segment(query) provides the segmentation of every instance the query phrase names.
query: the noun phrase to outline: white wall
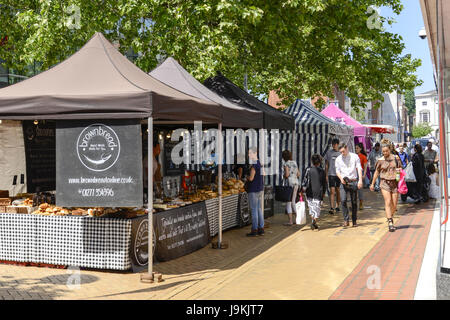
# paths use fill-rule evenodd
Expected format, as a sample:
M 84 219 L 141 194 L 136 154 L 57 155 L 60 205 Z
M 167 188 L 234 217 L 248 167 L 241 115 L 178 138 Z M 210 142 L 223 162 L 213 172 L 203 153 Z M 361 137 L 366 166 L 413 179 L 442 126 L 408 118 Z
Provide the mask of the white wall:
M 438 101 L 436 92 L 433 93 L 416 95 L 416 125 L 421 122 L 421 111 L 429 111 L 429 122 L 433 130 L 432 135 L 436 137 L 436 131 L 439 127 L 438 108 Z M 426 101 L 426 105 L 422 104 Z
M 22 125 L 20 121 L 6 121 L 4 119 L 0 125 L 0 190 L 9 190 L 10 196 L 14 196 L 18 193 L 26 192 L 26 170 L 24 141 Z M 25 174 L 25 184 L 21 185 L 20 182 L 20 175 Z M 12 185 L 14 175 L 18 175 L 17 186 Z
M 383 137 L 390 140 L 395 143 L 403 142 L 398 140 L 398 120 L 397 122 L 398 114 L 397 109 L 398 99 L 397 92 L 393 92 L 388 94 L 383 94 L 384 100 L 381 109 L 381 124 L 394 126 L 396 133 L 392 134 L 384 134 Z M 401 108 L 400 111 L 400 118 L 402 115 Z M 403 140 L 403 132 L 400 139 Z M 401 130 L 404 131 L 404 128 Z

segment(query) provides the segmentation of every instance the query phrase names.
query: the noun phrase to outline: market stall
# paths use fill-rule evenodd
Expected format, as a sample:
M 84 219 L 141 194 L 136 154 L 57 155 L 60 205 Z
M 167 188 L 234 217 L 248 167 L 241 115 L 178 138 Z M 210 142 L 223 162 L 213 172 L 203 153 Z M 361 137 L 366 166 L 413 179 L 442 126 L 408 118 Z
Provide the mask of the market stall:
M 331 140 L 336 136 L 340 141 L 349 145 L 351 151 L 354 151 L 353 134 L 353 127 L 338 123 L 330 119 L 323 115 L 312 106 L 303 100 L 297 99 L 292 105 L 287 108 L 284 112 L 291 115 L 295 118 L 296 127 L 294 131 L 286 131 L 281 134 L 281 144 L 280 153 L 283 150 L 292 150 L 293 159 L 297 162 L 301 173 L 311 165 L 311 155 L 316 154 L 324 156 L 331 146 Z M 278 185 L 282 183 L 281 174 L 275 183 Z M 281 162 L 280 164 L 280 172 L 281 170 Z
M 210 219 L 211 236 L 219 235 L 218 242 L 222 243 L 222 231 L 237 226 L 242 226 L 250 223 L 247 197 L 243 188 L 243 182 L 238 180 L 231 172 L 231 167 L 230 162 L 235 163 L 237 158 L 234 157 L 236 150 L 227 150 L 227 146 L 234 149 L 236 136 L 233 132 L 233 136 L 225 135 L 221 138 L 221 151 L 219 151 L 223 160 L 227 159 L 222 154 L 232 154 L 233 158 L 226 161 L 218 160 L 217 166 L 218 198 L 216 199 L 207 200 L 207 206 Z M 243 129 L 263 127 L 263 113 L 257 110 L 253 110 L 239 106 L 221 97 L 206 87 L 189 74 L 174 58 L 170 57 L 149 73 L 153 77 L 170 86 L 185 93 L 198 98 L 216 102 L 222 106 L 222 112 L 223 120 L 218 129 L 222 132 L 222 127 Z M 193 165 L 189 163 L 186 166 L 186 170 L 190 170 L 189 175 L 206 168 L 201 164 Z M 223 169 L 222 168 L 223 163 L 228 163 L 227 167 L 229 178 L 226 180 L 222 178 Z M 245 150 L 241 150 L 241 155 L 245 160 Z M 233 140 L 232 144 L 227 143 L 226 139 Z M 224 185 L 225 192 L 223 194 L 222 185 Z M 217 215 L 214 208 L 218 208 Z M 213 217 L 218 216 L 218 221 Z M 230 173 L 233 177 L 230 180 Z M 223 199 L 223 196 L 229 196 Z M 229 189 L 233 190 L 228 193 Z
M 354 127 L 354 140 L 355 144 L 358 143 L 363 143 L 366 152 L 370 152 L 372 145 L 370 137 L 371 135 L 371 129 L 363 125 L 356 120 L 351 117 L 342 110 L 338 108 L 335 104 L 331 103 L 325 109 L 321 111 L 322 114 L 335 121 Z
M 295 126 L 295 121 L 294 117 L 274 108 L 251 95 L 245 91 L 218 72 L 217 76 L 209 78 L 204 82 L 205 86 L 215 92 L 223 98 L 242 107 L 263 112 L 263 121 L 266 132 L 260 133 L 259 138 L 264 137 L 262 140 L 268 142 L 264 148 L 265 152 L 259 154 L 261 162 L 265 165 L 266 178 L 265 176 L 264 205 L 265 215 L 269 215 L 271 210 L 273 212 L 274 195 L 272 182 L 279 173 L 278 169 L 281 163 L 280 150 L 280 134 L 281 130 L 294 130 Z M 270 205 L 270 209 L 266 208 Z
M 163 203 L 153 207 L 153 192 L 148 193 L 148 216 L 144 209 L 143 196 L 142 128 L 146 128 L 148 149 L 152 149 L 153 131 L 153 119 L 192 121 L 199 120 L 208 123 L 220 123 L 224 120 L 222 106 L 214 102 L 193 97 L 168 86 L 144 73 L 119 52 L 100 33 L 96 33 L 86 45 L 65 61 L 30 79 L 0 90 L 0 119 L 15 120 L 31 120 L 36 129 L 45 124 L 54 126 L 45 130 L 47 136 L 54 139 L 55 165 L 54 190 L 50 184 L 34 193 L 3 195 L 0 210 L 0 260 L 122 270 L 147 265 L 151 276 L 153 256 L 162 261 L 196 250 L 210 242 L 210 230 L 205 199 L 195 198 L 189 201 L 189 194 L 184 198 L 161 199 Z M 33 180 L 32 170 L 27 171 L 26 182 Z M 148 189 L 152 190 L 152 175 L 148 175 Z M 151 173 L 153 164 L 149 157 L 148 169 Z

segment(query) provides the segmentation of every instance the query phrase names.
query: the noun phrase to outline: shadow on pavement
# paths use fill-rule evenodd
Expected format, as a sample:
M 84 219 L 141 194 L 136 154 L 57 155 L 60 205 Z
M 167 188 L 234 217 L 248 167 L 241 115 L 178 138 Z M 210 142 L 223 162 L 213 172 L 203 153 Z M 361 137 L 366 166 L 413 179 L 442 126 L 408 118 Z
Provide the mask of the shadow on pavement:
M 122 295 L 136 294 L 143 293 L 147 293 L 165 290 L 170 288 L 194 281 L 196 280 L 184 280 L 182 281 L 174 282 L 166 284 L 155 286 L 157 287 L 150 287 L 143 289 L 129 291 L 112 294 L 97 296 L 90 298 L 93 299 L 103 299 L 115 297 Z
M 246 233 L 250 231 L 251 226 L 229 230 L 223 233 L 223 241 L 229 243 L 229 248 L 220 250 L 216 249 L 212 249 L 210 245 L 197 251 L 174 260 L 155 264 L 154 269 L 164 275 L 180 275 L 198 272 L 213 272 L 234 269 L 239 267 L 270 249 L 297 232 L 313 232 L 309 227 L 311 220 L 307 209 L 307 225 L 302 225 L 284 226 L 283 224 L 288 222 L 288 216 L 283 213 L 284 209 L 278 205 L 278 213 L 268 219 L 269 225 L 265 230 L 267 234 L 257 237 L 246 237 Z M 364 204 L 366 208 L 362 211 L 358 211 L 358 227 L 354 228 L 350 227 L 346 229 L 342 228 L 343 220 L 342 210 L 334 215 L 329 215 L 329 198 L 325 198 L 322 206 L 321 217 L 318 223 L 319 227 L 319 235 L 321 230 L 336 229 L 336 231 L 352 229 L 357 230 L 361 228 L 372 230 L 377 230 L 381 227 L 385 228 L 385 222 L 380 223 L 380 214 L 384 214 L 384 202 L 381 195 L 365 190 L 364 194 L 365 198 Z M 401 204 L 398 211 L 404 210 Z M 217 240 L 216 236 L 213 240 Z
M 18 279 L 11 276 L 0 276 L 0 299 L 9 300 L 50 300 L 58 298 L 66 293 L 77 289 L 78 284 L 81 285 L 94 282 L 98 280 L 98 277 L 90 275 L 77 274 L 72 272 L 66 274 L 54 275 L 41 278 Z

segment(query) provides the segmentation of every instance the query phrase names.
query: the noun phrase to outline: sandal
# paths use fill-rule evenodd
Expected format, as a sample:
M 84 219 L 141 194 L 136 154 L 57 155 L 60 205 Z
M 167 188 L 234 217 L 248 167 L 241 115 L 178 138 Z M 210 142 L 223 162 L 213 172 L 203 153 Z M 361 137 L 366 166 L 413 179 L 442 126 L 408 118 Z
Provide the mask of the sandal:
M 392 219 L 388 219 L 388 224 L 389 232 L 394 232 L 396 228 L 395 227 L 393 223 L 393 219 L 391 218 Z

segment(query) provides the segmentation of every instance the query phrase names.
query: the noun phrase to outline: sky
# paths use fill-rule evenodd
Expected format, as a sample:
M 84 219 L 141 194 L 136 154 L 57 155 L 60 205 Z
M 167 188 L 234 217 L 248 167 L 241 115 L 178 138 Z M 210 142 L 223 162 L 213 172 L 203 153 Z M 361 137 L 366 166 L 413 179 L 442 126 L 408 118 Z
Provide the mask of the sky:
M 434 84 L 433 71 L 431 60 L 430 52 L 427 39 L 422 39 L 418 36 L 419 30 L 423 28 L 424 24 L 420 6 L 419 0 L 401 0 L 404 7 L 400 15 L 396 15 L 388 8 L 381 7 L 381 15 L 384 16 L 394 17 L 396 21 L 392 26 L 386 25 L 386 31 L 398 34 L 402 37 L 406 47 L 403 53 L 406 54 L 411 54 L 413 58 L 419 58 L 422 62 L 422 66 L 418 68 L 417 73 L 418 76 L 423 82 L 422 86 L 415 88 L 415 94 L 417 94 L 436 89 Z

